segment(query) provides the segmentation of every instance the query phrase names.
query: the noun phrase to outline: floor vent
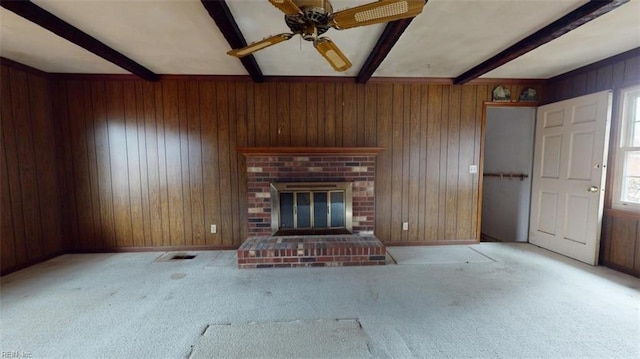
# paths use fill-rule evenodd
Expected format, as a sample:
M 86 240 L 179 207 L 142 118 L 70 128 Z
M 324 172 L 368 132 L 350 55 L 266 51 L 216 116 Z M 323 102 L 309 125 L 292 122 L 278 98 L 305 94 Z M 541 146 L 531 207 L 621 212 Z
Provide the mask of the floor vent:
M 195 255 L 173 255 L 175 256 L 171 257 L 171 260 L 188 260 L 193 259 L 197 256 Z
M 174 261 L 189 260 L 193 259 L 197 256 L 196 255 L 183 252 L 169 252 L 162 255 L 155 260 L 155 262 L 167 262 Z

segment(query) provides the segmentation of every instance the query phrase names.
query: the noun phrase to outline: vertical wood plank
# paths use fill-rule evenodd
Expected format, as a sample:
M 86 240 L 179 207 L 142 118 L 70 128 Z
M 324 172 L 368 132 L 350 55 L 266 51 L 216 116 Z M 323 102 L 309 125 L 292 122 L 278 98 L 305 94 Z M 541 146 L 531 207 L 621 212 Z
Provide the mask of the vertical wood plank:
M 31 124 L 33 130 L 34 148 L 38 185 L 38 195 L 40 206 L 40 216 L 42 232 L 40 238 L 43 256 L 48 256 L 62 251 L 62 246 L 60 242 L 60 208 L 58 198 L 57 163 L 55 136 L 52 118 L 52 109 L 50 97 L 50 91 L 47 79 L 31 74 L 28 77 L 29 96 L 32 119 Z
M 480 173 L 472 177 L 472 186 L 473 190 L 472 197 L 472 206 L 473 204 L 471 219 L 472 238 L 478 240 L 480 234 L 479 223 L 480 209 L 478 205 L 479 203 L 480 190 L 481 172 L 482 164 L 481 166 L 482 136 L 482 129 L 483 103 L 488 100 L 489 102 L 491 90 L 486 86 L 478 86 L 476 89 L 476 109 L 475 124 L 474 147 L 474 153 L 473 160 L 478 166 Z
M 325 100 L 325 83 L 317 83 L 317 99 L 318 107 L 317 116 L 318 120 L 317 133 L 317 146 L 324 146 L 326 142 L 325 129 L 325 123 L 327 119 L 326 115 Z
M 603 90 L 611 88 L 613 79 L 612 75 L 613 73 L 613 66 L 609 65 L 598 69 L 597 76 L 596 85 L 598 90 Z M 572 96 L 568 96 L 568 98 Z
M 60 184 L 60 190 L 58 198 L 61 208 L 61 225 L 62 247 L 68 250 L 76 249 L 72 245 L 73 238 L 77 238 L 77 215 L 75 205 L 75 195 L 73 189 L 72 179 L 73 167 L 72 169 L 71 155 L 68 112 L 66 83 L 62 81 L 58 81 L 52 86 L 52 90 L 55 94 L 56 98 L 53 102 L 55 104 L 56 128 L 56 135 L 58 151 L 58 165 L 56 168 L 58 172 L 58 180 Z
M 132 235 L 131 207 L 129 199 L 129 180 L 126 132 L 124 121 L 124 106 L 123 85 L 121 81 L 108 81 L 106 85 L 108 134 L 111 165 L 112 181 L 112 195 L 114 219 L 114 229 L 116 236 L 116 247 L 129 247 L 133 246 Z
M 355 132 L 356 140 L 356 146 L 366 146 L 365 134 L 366 130 L 365 113 L 365 85 L 359 83 L 356 87 L 356 128 Z
M 236 219 L 234 222 L 239 231 L 234 238 L 234 243 L 239 245 L 245 240 L 248 235 L 248 215 L 247 192 L 247 175 L 246 164 L 244 156 L 235 151 L 235 147 L 230 150 L 235 158 L 237 182 L 235 181 L 237 188 L 237 197 L 236 201 L 238 206 L 234 215 Z M 240 147 L 245 147 L 249 146 L 249 140 L 247 136 L 250 119 L 248 115 L 252 113 L 252 102 L 248 100 L 253 99 L 252 92 L 252 87 L 250 83 L 238 83 L 236 87 L 236 111 L 237 125 L 235 146 Z
M 290 103 L 290 83 L 279 83 L 276 89 L 277 106 L 276 110 L 278 129 L 278 146 L 291 146 L 291 137 L 292 133 L 291 126 L 291 120 L 289 111 Z
M 403 95 L 402 133 L 402 179 L 401 202 L 401 220 L 404 222 L 408 222 L 409 229 L 416 225 L 409 220 L 409 203 L 411 151 L 411 110 L 411 85 L 402 85 Z M 405 230 L 403 229 L 401 233 L 400 241 L 405 242 L 409 242 L 409 230 Z M 399 226 L 402 228 L 402 224 Z
M 325 83 L 324 88 L 325 101 L 324 102 L 325 117 L 324 120 L 324 139 L 322 142 L 324 146 L 331 147 L 335 147 L 336 145 L 335 126 L 336 128 L 336 110 L 335 106 L 336 102 L 336 85 L 333 83 Z
M 23 215 L 23 204 L 21 196 L 22 189 L 21 188 L 22 184 L 20 178 L 19 162 L 16 133 L 14 125 L 15 119 L 13 111 L 14 103 L 19 100 L 13 98 L 19 95 L 12 92 L 10 69 L 2 67 L 1 89 L 2 99 L 1 113 L 2 117 L 2 145 L 5 150 L 6 165 L 6 169 L 8 177 L 8 184 L 10 211 L 3 211 L 3 217 L 6 212 L 10 212 L 10 218 L 12 219 L 13 235 L 11 238 L 13 242 L 13 255 L 16 264 L 25 263 L 28 259 L 26 242 L 25 225 Z
M 136 96 L 135 83 L 132 81 L 123 82 L 124 108 L 124 116 L 125 138 L 127 153 L 129 196 L 131 228 L 131 246 L 138 247 L 144 246 L 144 222 L 142 200 L 142 189 L 139 153 L 137 113 L 136 104 L 137 100 Z
M 457 207 L 456 220 L 457 222 L 455 239 L 474 239 L 475 230 L 472 227 L 474 209 L 478 202 L 473 203 L 473 177 L 477 176 L 469 173 L 469 165 L 477 163 L 474 158 L 476 134 L 476 120 L 478 117 L 476 113 L 476 88 L 468 86 L 462 86 L 461 100 L 459 156 L 458 173 Z
M 248 147 L 252 147 L 256 146 L 256 133 L 255 110 L 256 106 L 255 101 L 255 83 L 247 83 L 246 86 L 246 114 L 247 118 L 246 125 L 246 136 L 247 140 L 246 145 Z
M 443 239 L 443 231 L 440 231 L 440 213 L 445 211 L 438 211 L 441 205 L 443 196 L 441 192 L 441 173 L 442 169 L 441 160 L 443 153 L 443 149 L 441 129 L 444 127 L 442 123 L 442 111 L 443 85 L 428 85 L 427 127 L 426 142 L 427 151 L 426 166 L 426 180 L 423 186 L 426 186 L 425 197 L 425 207 L 424 216 L 426 216 L 425 227 L 425 241 L 434 241 Z
M 307 112 L 306 107 L 306 95 L 305 91 L 306 87 L 304 83 L 292 83 L 289 87 L 289 98 L 291 134 L 291 146 L 307 146 L 307 120 L 306 116 Z
M 215 82 L 199 82 L 200 110 L 201 115 L 203 170 L 203 182 L 205 221 L 205 229 L 211 224 L 221 225 L 221 221 L 220 177 L 220 171 L 218 151 L 217 92 L 217 88 Z M 206 231 L 206 244 L 211 245 L 220 243 L 220 230 L 215 234 L 211 234 L 210 231 Z
M 592 93 L 597 92 L 596 86 L 597 76 L 597 71 L 595 70 L 591 70 L 587 75 L 585 93 L 589 94 Z
M 343 135 L 342 145 L 346 147 L 355 147 L 357 144 L 357 136 L 358 126 L 357 110 L 358 100 L 356 84 L 352 83 L 343 83 L 343 114 L 342 119 L 343 125 L 341 131 Z
M 334 145 L 339 147 L 344 146 L 343 141 L 344 112 L 345 100 L 343 92 L 344 83 L 335 83 L 335 123 L 333 129 L 333 136 L 335 139 Z
M 307 124 L 306 129 L 306 144 L 309 146 L 318 146 L 318 94 L 317 90 L 318 86 L 316 83 L 306 83 L 305 93 L 306 99 L 305 98 L 307 114 L 306 115 L 306 119 Z
M 1 69 L 0 80 L 0 129 L 2 129 L 0 135 L 0 204 L 2 211 L 0 218 L 0 235 L 2 239 L 0 249 L 0 268 L 3 272 L 7 269 L 12 268 L 18 265 L 18 254 L 16 250 L 16 242 L 17 237 L 14 231 L 14 223 L 13 212 L 15 207 L 12 205 L 11 190 L 10 185 L 11 179 L 9 163 L 7 156 L 7 143 L 5 136 L 7 123 L 12 116 L 11 111 L 11 96 L 8 69 L 3 66 Z
M 142 232 L 143 234 L 141 246 L 146 247 L 151 247 L 153 243 L 151 224 L 151 212 L 149 188 L 150 186 L 149 176 L 147 147 L 146 138 L 146 121 L 145 102 L 147 102 L 147 97 L 145 93 L 142 80 L 135 83 L 135 95 L 136 101 L 135 105 L 136 117 L 137 148 L 135 150 L 137 150 L 140 175 L 140 201 L 142 213 Z
M 72 247 L 79 249 L 84 249 L 88 247 L 92 247 L 93 229 L 93 220 L 91 208 L 91 187 L 89 173 L 89 164 L 87 146 L 87 129 L 85 123 L 85 107 L 77 105 L 84 103 L 84 88 L 81 82 L 77 81 L 70 81 L 67 87 L 67 91 L 70 137 L 70 144 L 72 156 L 70 159 L 72 163 L 73 172 L 72 173 L 75 202 L 75 207 L 78 208 L 76 220 L 78 228 L 78 238 L 72 239 Z
M 220 171 L 219 184 L 219 196 L 221 205 L 220 208 L 221 221 L 218 229 L 221 238 L 218 244 L 227 245 L 232 245 L 233 241 L 232 235 L 233 233 L 233 226 L 231 209 L 229 205 L 232 199 L 231 194 L 231 179 L 229 174 L 231 170 L 229 155 L 229 124 L 228 120 L 229 116 L 228 83 L 222 82 L 217 84 L 216 88 L 217 98 L 217 117 L 218 129 L 217 134 L 218 142 L 218 162 Z
M 392 155 L 392 165 L 389 167 L 392 173 L 391 182 L 391 221 L 390 225 L 391 237 L 391 242 L 401 241 L 403 233 L 402 226 L 403 219 L 402 197 L 403 175 L 404 166 L 403 163 L 403 149 L 404 101 L 404 86 L 399 84 L 394 84 L 392 87 L 393 95 L 392 102 L 392 128 L 391 126 L 392 145 L 391 149 Z
M 278 108 L 278 83 L 269 83 L 268 91 L 269 99 L 268 103 L 269 107 L 269 119 L 270 139 L 269 146 L 279 146 L 279 136 L 281 131 L 280 126 L 280 122 Z
M 164 93 L 166 84 L 162 82 L 154 83 L 154 95 L 156 114 L 156 129 L 157 143 L 158 161 L 159 187 L 160 206 L 161 206 L 162 241 L 161 246 L 170 246 L 173 236 L 171 225 L 170 208 L 170 184 L 168 176 L 167 159 L 167 152 L 171 151 L 167 147 L 167 140 L 166 142 L 167 132 L 165 122 Z
M 178 99 L 178 84 L 174 81 L 163 82 L 162 91 L 163 117 L 164 123 L 164 143 L 166 167 L 165 166 L 168 198 L 169 239 L 168 245 L 185 245 L 183 195 L 181 160 L 181 144 Z
M 629 84 L 637 83 L 640 78 L 640 57 L 636 56 L 625 61 L 624 74 L 624 85 Z
M 240 155 L 235 151 L 237 144 L 237 136 L 238 120 L 243 121 L 245 119 L 240 119 L 236 111 L 236 88 L 242 84 L 233 82 L 228 84 L 228 115 L 227 119 L 228 123 L 228 147 L 229 175 L 230 179 L 229 183 L 230 201 L 230 212 L 229 214 L 231 226 L 231 235 L 230 240 L 232 245 L 240 246 L 240 228 L 238 220 L 239 207 L 238 204 L 239 200 L 238 171 L 238 161 L 236 157 Z
M 189 139 L 188 112 L 186 96 L 186 81 L 179 81 L 177 94 L 178 108 L 179 132 L 180 154 L 180 158 L 182 201 L 181 205 L 183 213 L 183 219 L 182 224 L 184 229 L 181 243 L 190 246 L 194 244 L 193 233 L 192 208 L 191 204 L 192 202 L 190 186 L 190 166 L 194 164 L 191 159 Z
M 407 87 L 410 93 L 410 125 L 407 137 L 405 135 L 405 141 L 408 137 L 408 168 L 409 166 L 408 181 L 409 187 L 407 193 L 407 205 L 409 226 L 408 241 L 420 241 L 425 240 L 419 236 L 421 222 L 420 217 L 421 212 L 419 207 L 421 166 L 421 161 L 424 157 L 420 138 L 422 127 L 421 114 L 422 116 L 422 108 L 421 103 L 422 99 L 421 86 L 416 84 Z
M 611 262 L 626 268 L 633 268 L 634 264 L 635 242 L 627 239 L 630 238 L 635 238 L 637 234 L 638 222 L 635 218 L 619 216 L 612 218 L 610 257 Z
M 193 81 L 189 81 L 186 85 L 187 120 L 188 132 L 189 181 L 190 203 L 191 209 L 192 245 L 206 245 L 206 230 L 204 204 L 205 198 L 203 184 L 203 158 L 202 153 L 203 149 L 202 140 L 201 112 L 198 82 Z
M 253 85 L 254 90 L 255 106 L 254 114 L 255 118 L 255 145 L 261 147 L 268 146 L 270 142 L 269 113 L 269 84 L 262 83 Z
M 98 186 L 100 193 L 99 199 L 102 229 L 102 237 L 97 245 L 101 248 L 116 248 L 116 235 L 114 222 L 112 193 L 111 172 L 111 167 L 109 139 L 106 104 L 105 84 L 101 81 L 96 81 L 91 84 L 92 96 L 92 100 L 94 108 L 94 118 L 96 149 L 96 154 L 98 161 L 98 175 L 99 181 Z
M 364 145 L 371 147 L 380 145 L 376 142 L 377 136 L 377 97 L 378 89 L 376 85 L 372 85 L 368 84 L 370 85 L 365 85 L 365 108 L 364 113 L 365 119 L 364 134 L 365 132 L 364 141 Z M 388 150 L 386 147 L 384 151 Z
M 376 202 L 375 231 L 376 235 L 381 241 L 388 242 L 393 241 L 391 230 L 391 218 L 389 215 L 391 212 L 391 190 L 393 173 L 389 170 L 393 164 L 393 138 L 392 134 L 393 108 L 393 86 L 385 84 L 379 84 L 374 86 L 377 90 L 376 96 L 377 100 L 376 123 L 377 145 L 387 149 L 378 154 L 377 162 L 375 192 Z
M 16 149 L 21 193 L 22 209 L 22 218 L 24 222 L 24 229 L 27 258 L 32 259 L 41 257 L 43 253 L 40 239 L 42 234 L 39 209 L 38 186 L 36 175 L 35 155 L 33 145 L 33 136 L 31 122 L 31 116 L 29 104 L 29 89 L 26 73 L 11 68 L 10 74 L 13 114 L 13 122 L 16 139 Z
M 636 227 L 637 229 L 632 241 L 634 244 L 634 262 L 633 269 L 635 273 L 640 273 L 640 220 L 636 220 Z
M 418 90 L 420 102 L 419 107 L 420 114 L 419 123 L 418 166 L 418 177 L 417 212 L 417 240 L 422 241 L 428 241 L 427 231 L 427 225 L 429 221 L 429 216 L 426 211 L 426 192 L 427 194 L 428 152 L 427 139 L 429 128 L 428 124 L 429 116 L 429 85 L 420 85 Z
M 150 217 L 150 241 L 145 241 L 145 245 L 157 246 L 161 246 L 165 243 L 164 238 L 168 225 L 163 215 L 163 188 L 161 184 L 160 159 L 159 143 L 158 138 L 160 137 L 158 128 L 162 112 L 157 113 L 156 99 L 159 87 L 154 84 L 146 82 L 142 84 L 143 90 L 143 100 L 145 132 L 145 151 L 147 160 L 146 164 L 148 183 L 149 213 Z
M 446 210 L 447 204 L 448 160 L 448 152 L 449 144 L 448 140 L 449 124 L 450 119 L 449 114 L 450 110 L 449 106 L 450 94 L 451 91 L 449 86 L 445 87 L 443 85 L 441 101 L 440 104 L 441 108 L 440 125 L 440 158 L 438 162 L 439 167 L 438 198 L 438 240 L 447 240 L 446 234 L 447 216 Z

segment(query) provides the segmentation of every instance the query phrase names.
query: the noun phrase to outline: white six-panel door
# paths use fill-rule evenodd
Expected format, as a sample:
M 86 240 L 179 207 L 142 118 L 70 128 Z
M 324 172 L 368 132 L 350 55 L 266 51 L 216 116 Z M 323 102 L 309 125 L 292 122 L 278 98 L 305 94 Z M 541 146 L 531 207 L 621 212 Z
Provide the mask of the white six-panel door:
M 584 96 L 539 107 L 537 117 L 535 143 L 529 242 L 531 243 L 592 265 L 597 265 L 603 204 L 611 106 L 611 95 L 610 90 L 598 93 Z

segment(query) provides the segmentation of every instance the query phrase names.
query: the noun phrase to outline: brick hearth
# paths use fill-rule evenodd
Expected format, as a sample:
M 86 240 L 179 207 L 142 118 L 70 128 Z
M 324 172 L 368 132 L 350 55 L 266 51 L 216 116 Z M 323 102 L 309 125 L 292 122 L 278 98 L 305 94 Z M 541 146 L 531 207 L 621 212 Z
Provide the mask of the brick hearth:
M 238 251 L 238 264 L 240 268 L 363 265 L 372 265 L 385 264 L 386 248 L 373 234 L 375 217 L 375 188 L 376 156 L 383 148 L 315 148 L 273 147 L 271 148 L 238 148 L 237 150 L 245 155 L 247 171 L 248 231 L 249 237 Z M 271 226 L 271 193 L 270 184 L 284 182 L 352 182 L 352 235 L 272 236 L 273 230 Z
M 327 236 L 276 236 L 254 237 L 247 239 L 238 250 L 238 268 L 304 267 L 319 266 L 346 266 L 369 265 L 384 265 L 386 260 L 386 248 L 374 235 L 331 235 Z

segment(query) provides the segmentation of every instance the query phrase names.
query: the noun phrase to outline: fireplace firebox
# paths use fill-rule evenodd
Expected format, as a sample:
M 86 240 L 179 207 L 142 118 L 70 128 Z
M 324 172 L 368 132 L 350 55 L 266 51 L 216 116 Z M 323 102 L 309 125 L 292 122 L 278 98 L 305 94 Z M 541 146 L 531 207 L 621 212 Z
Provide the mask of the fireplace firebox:
M 353 184 L 349 182 L 302 182 L 294 183 L 289 182 L 285 183 L 270 183 L 271 213 L 271 227 L 273 235 L 333 234 L 347 234 L 352 232 L 352 192 Z

